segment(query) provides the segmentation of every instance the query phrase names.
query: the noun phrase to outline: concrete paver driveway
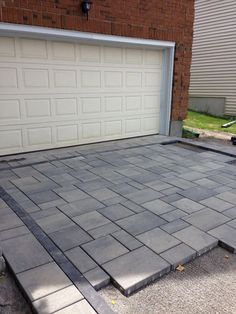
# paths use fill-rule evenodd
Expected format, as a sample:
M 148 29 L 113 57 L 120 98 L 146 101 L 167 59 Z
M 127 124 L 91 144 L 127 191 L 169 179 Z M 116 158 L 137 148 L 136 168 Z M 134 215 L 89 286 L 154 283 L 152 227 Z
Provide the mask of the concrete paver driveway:
M 214 248 L 219 243 L 232 252 L 236 252 L 236 167 L 233 162 L 236 158 L 236 153 L 232 148 L 228 155 L 181 144 L 161 145 L 171 139 L 159 136 L 149 137 L 83 146 L 1 158 L 0 183 L 1 187 L 0 220 L 0 239 L 5 257 L 36 310 L 40 313 L 75 313 L 79 309 L 85 313 L 111 313 L 110 309 L 95 291 L 105 286 L 111 281 L 127 296 L 175 268 Z

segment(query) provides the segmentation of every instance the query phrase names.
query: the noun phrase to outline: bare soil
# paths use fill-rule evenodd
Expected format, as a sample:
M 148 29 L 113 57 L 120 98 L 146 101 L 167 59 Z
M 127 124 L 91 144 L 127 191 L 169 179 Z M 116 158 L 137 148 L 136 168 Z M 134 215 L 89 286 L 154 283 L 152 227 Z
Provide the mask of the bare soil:
M 5 274 L 4 275 L 0 277 L 0 314 L 32 314 L 32 312 L 28 303 L 27 303 L 15 281 L 11 273 L 7 270 Z

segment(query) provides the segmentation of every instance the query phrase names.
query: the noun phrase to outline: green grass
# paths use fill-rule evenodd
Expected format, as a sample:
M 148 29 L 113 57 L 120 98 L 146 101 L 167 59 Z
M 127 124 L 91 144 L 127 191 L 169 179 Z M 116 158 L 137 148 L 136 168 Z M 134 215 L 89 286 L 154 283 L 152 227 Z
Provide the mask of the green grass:
M 229 119 L 214 117 L 209 115 L 191 111 L 188 111 L 188 115 L 186 120 L 184 122 L 184 126 L 190 128 L 195 128 L 209 130 L 214 131 L 218 131 L 236 134 L 236 124 L 235 124 L 228 128 L 221 128 L 222 125 L 230 121 L 229 120 Z

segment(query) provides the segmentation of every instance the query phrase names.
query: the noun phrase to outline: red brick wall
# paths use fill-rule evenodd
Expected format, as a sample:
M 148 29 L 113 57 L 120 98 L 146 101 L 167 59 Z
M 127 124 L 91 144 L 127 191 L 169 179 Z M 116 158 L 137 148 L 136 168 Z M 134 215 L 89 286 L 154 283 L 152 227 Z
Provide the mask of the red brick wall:
M 172 113 L 172 120 L 183 120 L 186 115 L 188 104 L 188 92 L 190 76 L 191 51 L 192 43 L 192 34 L 194 14 L 194 0 L 93 0 L 93 3 L 88 22 L 80 9 L 81 0 L 0 0 L 0 22 L 6 22 L 49 27 L 117 35 L 151 39 L 175 41 L 176 45 L 174 77 Z

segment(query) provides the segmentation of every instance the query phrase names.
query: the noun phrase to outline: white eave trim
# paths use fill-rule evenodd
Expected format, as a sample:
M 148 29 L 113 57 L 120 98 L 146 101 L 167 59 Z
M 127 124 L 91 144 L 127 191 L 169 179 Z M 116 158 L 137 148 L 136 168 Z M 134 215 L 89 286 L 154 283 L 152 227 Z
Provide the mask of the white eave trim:
M 175 47 L 175 42 L 166 41 L 152 40 L 135 38 L 120 36 L 111 35 L 107 35 L 92 33 L 60 29 L 32 26 L 18 24 L 4 23 L 0 23 L 0 35 L 18 36 L 48 39 L 55 39 L 64 40 L 89 42 L 98 43 L 116 43 L 131 45 L 140 45 L 148 47 L 159 48 L 171 48 Z

